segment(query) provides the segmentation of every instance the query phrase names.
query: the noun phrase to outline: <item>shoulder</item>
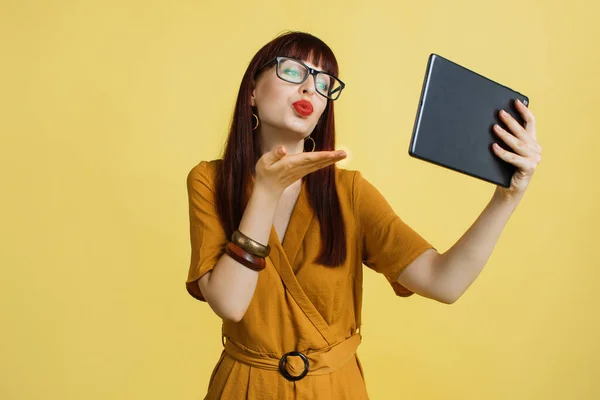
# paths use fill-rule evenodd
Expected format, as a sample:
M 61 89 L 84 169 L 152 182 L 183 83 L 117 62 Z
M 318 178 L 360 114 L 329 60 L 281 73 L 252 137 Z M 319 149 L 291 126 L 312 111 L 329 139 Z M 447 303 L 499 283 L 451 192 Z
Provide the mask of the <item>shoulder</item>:
M 216 174 L 219 167 L 222 163 L 222 159 L 214 159 L 216 160 L 202 161 L 192 167 L 187 176 L 187 183 L 188 187 L 194 187 L 198 185 L 206 186 L 210 188 L 214 187 L 214 185 L 216 178 Z
M 340 185 L 344 186 L 349 185 L 351 186 L 355 178 L 355 175 L 360 172 L 356 170 L 347 169 L 339 167 L 336 164 L 335 169 L 336 176 L 336 180 Z
M 360 185 L 361 178 L 361 174 L 358 170 L 346 169 L 335 166 L 336 176 L 336 184 L 339 198 L 342 203 L 347 203 L 354 210 L 356 206 L 357 185 Z
M 351 202 L 352 206 L 355 210 L 360 209 L 365 209 L 364 205 L 369 206 L 366 208 L 377 208 L 387 203 L 380 191 L 369 181 L 361 171 L 357 170 L 342 169 L 336 166 L 336 180 L 340 197 L 346 197 Z
M 336 181 L 339 189 L 348 191 L 351 194 L 353 194 L 364 185 L 365 182 L 367 182 L 362 173 L 358 170 L 346 169 L 335 166 L 336 174 Z

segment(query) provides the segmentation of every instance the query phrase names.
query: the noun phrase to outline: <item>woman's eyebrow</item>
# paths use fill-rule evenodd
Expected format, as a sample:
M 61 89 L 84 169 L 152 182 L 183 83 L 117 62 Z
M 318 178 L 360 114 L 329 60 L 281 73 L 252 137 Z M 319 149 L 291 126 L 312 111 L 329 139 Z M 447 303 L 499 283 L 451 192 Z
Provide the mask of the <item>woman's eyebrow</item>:
M 312 66 L 305 62 L 305 64 L 314 69 L 321 72 L 328 72 L 319 67 Z

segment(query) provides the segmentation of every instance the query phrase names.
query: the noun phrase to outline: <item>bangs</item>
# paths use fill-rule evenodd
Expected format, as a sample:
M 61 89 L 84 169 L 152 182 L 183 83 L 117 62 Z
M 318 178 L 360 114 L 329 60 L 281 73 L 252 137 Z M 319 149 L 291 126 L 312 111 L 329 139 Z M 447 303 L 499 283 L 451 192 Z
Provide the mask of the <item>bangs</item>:
M 337 62 L 331 49 L 321 40 L 309 34 L 303 33 L 292 33 L 286 35 L 285 39 L 272 48 L 272 52 L 271 57 L 284 56 L 306 61 L 314 65 L 318 68 L 333 75 L 338 76 L 339 72 Z

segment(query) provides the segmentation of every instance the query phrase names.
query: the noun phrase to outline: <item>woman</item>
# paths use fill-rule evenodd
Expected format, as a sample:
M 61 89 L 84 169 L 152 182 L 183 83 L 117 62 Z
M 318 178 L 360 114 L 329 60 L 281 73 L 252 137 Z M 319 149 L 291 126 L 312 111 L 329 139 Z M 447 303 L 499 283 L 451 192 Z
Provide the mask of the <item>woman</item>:
M 419 295 L 449 304 L 457 300 L 480 273 L 508 219 L 519 202 L 542 155 L 536 140 L 534 117 L 524 105 L 516 104 L 526 123 L 524 128 L 509 116 L 501 116 L 513 135 L 496 127 L 497 134 L 509 144 L 515 153 L 495 147 L 496 155 L 518 167 L 509 189 L 498 187 L 487 207 L 466 234 L 448 251 L 440 255 L 433 246 L 401 220 L 378 191 L 359 172 L 337 168 L 334 164 L 347 156 L 343 151 L 334 151 L 334 104 L 344 89 L 334 55 L 327 45 L 310 34 L 294 32 L 279 36 L 259 50 L 250 63 L 243 78 L 223 159 L 200 163 L 191 170 L 187 179 L 190 211 L 191 263 L 186 288 L 192 296 L 207 303 L 223 320 L 223 351 L 210 379 L 206 399 L 368 399 L 362 367 L 355 351 L 361 341 L 362 263 L 385 276 L 398 296 Z

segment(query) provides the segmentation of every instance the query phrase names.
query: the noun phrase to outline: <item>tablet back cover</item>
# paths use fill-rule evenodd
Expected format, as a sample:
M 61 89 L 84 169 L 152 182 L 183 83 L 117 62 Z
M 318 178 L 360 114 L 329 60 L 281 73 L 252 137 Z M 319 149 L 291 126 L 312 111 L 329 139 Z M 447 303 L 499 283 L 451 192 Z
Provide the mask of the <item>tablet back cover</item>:
M 492 150 L 492 143 L 497 143 L 507 150 L 513 151 L 493 133 L 493 125 L 497 123 L 509 132 L 507 127 L 499 118 L 498 113 L 501 108 L 511 114 L 522 126 L 524 122 L 514 105 L 514 99 L 519 99 L 527 106 L 530 100 L 524 95 L 474 72 L 436 54 L 431 54 L 429 58 L 408 153 L 413 157 L 505 187 L 509 187 L 515 167 L 497 157 Z

